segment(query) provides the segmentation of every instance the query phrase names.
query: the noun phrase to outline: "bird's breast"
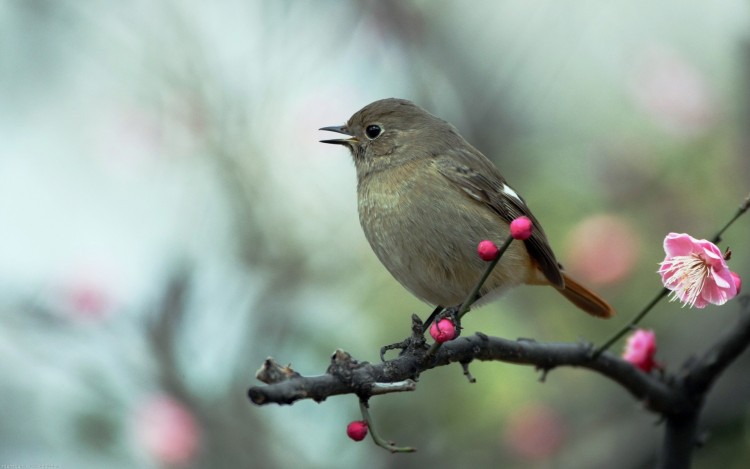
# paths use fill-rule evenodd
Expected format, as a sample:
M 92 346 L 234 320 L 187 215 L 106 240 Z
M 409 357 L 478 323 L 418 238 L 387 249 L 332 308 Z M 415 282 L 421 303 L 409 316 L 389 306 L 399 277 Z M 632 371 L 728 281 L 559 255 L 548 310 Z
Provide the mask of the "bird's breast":
M 481 275 L 486 265 L 476 254 L 476 246 L 482 239 L 490 239 L 499 245 L 508 234 L 508 226 L 492 210 L 469 197 L 444 177 L 428 162 L 416 162 L 372 174 L 358 182 L 358 204 L 360 220 L 364 233 L 377 257 L 399 282 L 418 297 L 431 304 L 457 305 L 464 299 Z M 529 274 L 531 266 L 528 254 L 522 243 L 517 242 L 512 245 L 488 282 L 485 292 L 522 283 Z

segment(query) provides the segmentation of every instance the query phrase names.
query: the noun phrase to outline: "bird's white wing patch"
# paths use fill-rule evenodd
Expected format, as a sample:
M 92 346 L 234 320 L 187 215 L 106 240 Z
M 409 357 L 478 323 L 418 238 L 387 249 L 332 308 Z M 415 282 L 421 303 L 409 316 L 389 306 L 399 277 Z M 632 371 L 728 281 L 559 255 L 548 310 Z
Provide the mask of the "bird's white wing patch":
M 523 201 L 516 191 L 514 190 L 508 185 L 504 183 L 503 186 L 502 190 L 504 194 L 516 200 L 521 203 L 525 203 Z

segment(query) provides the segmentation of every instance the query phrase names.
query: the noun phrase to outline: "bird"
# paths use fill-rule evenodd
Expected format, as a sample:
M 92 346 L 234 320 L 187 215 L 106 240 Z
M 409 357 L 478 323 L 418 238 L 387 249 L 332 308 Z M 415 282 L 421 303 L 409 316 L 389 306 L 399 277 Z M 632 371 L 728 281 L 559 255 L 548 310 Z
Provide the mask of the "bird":
M 558 262 L 540 224 L 520 194 L 510 185 L 491 161 L 461 136 L 454 126 L 405 99 L 387 98 L 370 103 L 352 115 L 344 125 L 322 127 L 320 130 L 343 134 L 349 138 L 325 139 L 322 143 L 341 145 L 349 149 L 356 169 L 359 220 L 365 236 L 378 259 L 398 282 L 419 299 L 438 308 L 458 307 L 475 285 L 486 268 L 486 263 L 477 256 L 477 244 L 483 240 L 490 240 L 499 245 L 508 237 L 510 221 L 522 216 L 528 217 L 533 225 L 532 235 L 524 241 L 513 241 L 478 293 L 477 305 L 492 301 L 511 288 L 521 285 L 544 285 L 553 287 L 578 308 L 595 317 L 608 318 L 616 313 L 604 299 L 569 276 Z

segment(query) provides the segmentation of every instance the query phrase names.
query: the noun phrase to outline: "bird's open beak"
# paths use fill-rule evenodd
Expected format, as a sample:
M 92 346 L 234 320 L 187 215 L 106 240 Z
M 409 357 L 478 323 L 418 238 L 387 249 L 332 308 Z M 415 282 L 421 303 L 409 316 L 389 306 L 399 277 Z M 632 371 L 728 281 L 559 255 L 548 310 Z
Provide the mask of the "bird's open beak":
M 359 141 L 353 137 L 348 139 L 333 139 L 321 140 L 320 143 L 338 144 L 348 146 Z M 341 126 L 330 126 L 321 128 L 318 130 L 330 131 L 335 132 L 349 136 L 351 136 L 351 134 L 347 127 L 345 125 Z

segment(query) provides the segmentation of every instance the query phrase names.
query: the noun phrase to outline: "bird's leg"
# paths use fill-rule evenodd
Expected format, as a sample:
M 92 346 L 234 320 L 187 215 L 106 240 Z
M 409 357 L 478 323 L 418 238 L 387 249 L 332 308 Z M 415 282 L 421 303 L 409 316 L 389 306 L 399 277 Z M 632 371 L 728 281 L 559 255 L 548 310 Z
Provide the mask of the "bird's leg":
M 441 313 L 436 316 L 438 321 L 445 318 L 449 319 L 453 324 L 456 330 L 456 334 L 454 338 L 460 337 L 461 325 L 461 317 L 460 313 L 462 304 L 444 309 Z
M 423 324 L 423 329 L 424 331 L 428 330 L 431 324 L 435 319 L 445 308 L 441 305 L 437 305 L 437 306 Z
M 385 355 L 387 351 L 396 349 L 401 351 L 399 355 L 410 346 L 412 341 L 411 337 L 399 342 L 390 344 L 380 347 L 380 357 L 382 362 L 386 362 Z

